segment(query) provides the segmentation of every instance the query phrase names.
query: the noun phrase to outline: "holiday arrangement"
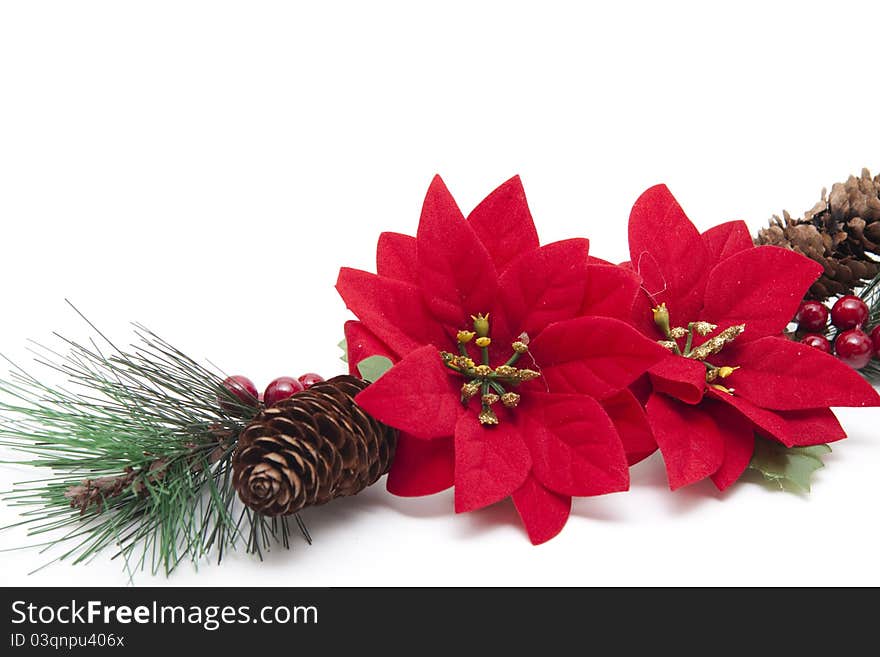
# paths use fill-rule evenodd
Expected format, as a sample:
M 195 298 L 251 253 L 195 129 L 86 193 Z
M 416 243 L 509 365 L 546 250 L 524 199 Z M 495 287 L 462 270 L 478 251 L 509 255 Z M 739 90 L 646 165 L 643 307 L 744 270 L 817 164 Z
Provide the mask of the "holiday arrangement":
M 829 445 L 846 436 L 830 408 L 877 406 L 880 399 L 870 383 L 880 376 L 880 179 L 864 172 L 832 187 L 803 218 L 775 217 L 754 239 L 742 221 L 725 222 L 700 234 L 665 185 L 652 186 L 633 205 L 628 227 L 630 261 L 618 264 L 599 258 L 581 236 L 541 246 L 519 177 L 504 182 L 465 217 L 439 176 L 428 188 L 415 236 L 384 232 L 378 238 L 376 273 L 341 268 L 336 289 L 356 318 L 345 324 L 343 347 L 349 373 L 327 379 L 313 373 L 275 379 L 261 393 L 251 380 L 203 366 L 143 326 L 135 326 L 135 344 L 121 347 L 99 332 L 86 344 L 65 340 L 64 350 L 40 348 L 36 361 L 65 383 L 52 383 L 15 364 L 0 386 L 0 444 L 22 455 L 17 462 L 48 469 L 48 477 L 18 485 L 5 499 L 23 507 L 22 523 L 60 552 L 56 558 L 84 562 L 109 547 L 130 569 L 171 572 L 183 561 L 222 556 L 238 546 L 259 554 L 277 544 L 289 547 L 294 531 L 312 541 L 300 512 L 364 490 L 387 474 L 387 489 L 396 496 L 424 496 L 454 487 L 454 511 L 464 513 L 511 499 L 533 544 L 556 537 L 567 522 L 573 498 L 628 490 L 630 467 L 659 450 L 672 491 L 708 478 L 722 491 L 752 469 L 779 488 L 805 492 Z

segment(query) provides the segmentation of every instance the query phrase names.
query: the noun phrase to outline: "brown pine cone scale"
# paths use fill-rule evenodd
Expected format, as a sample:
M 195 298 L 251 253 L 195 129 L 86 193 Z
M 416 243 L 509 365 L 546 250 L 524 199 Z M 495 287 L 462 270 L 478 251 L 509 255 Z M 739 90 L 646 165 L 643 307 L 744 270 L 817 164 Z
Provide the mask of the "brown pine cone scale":
M 872 178 L 868 169 L 863 169 L 860 177 L 850 176 L 846 182 L 833 184 L 830 194 L 822 193 L 822 199 L 800 219 L 793 219 L 786 211 L 782 218 L 774 217 L 768 227 L 761 230 L 755 242 L 759 245 L 773 245 L 794 250 L 814 260 L 823 266 L 824 272 L 811 288 L 806 298 L 822 300 L 839 295 L 850 294 L 880 273 L 880 262 L 876 259 L 880 254 L 880 175 Z
M 233 457 L 233 483 L 244 505 L 266 516 L 290 515 L 308 506 L 324 504 L 335 498 L 357 494 L 388 471 L 397 444 L 397 432 L 366 414 L 354 401 L 354 397 L 369 384 L 347 374 L 322 382 L 261 412 L 242 432 Z

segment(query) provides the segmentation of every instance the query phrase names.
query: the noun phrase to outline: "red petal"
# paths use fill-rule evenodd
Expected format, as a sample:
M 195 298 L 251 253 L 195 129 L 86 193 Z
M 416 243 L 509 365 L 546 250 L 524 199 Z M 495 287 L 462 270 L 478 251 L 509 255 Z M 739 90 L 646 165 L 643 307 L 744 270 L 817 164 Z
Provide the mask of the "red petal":
M 511 336 L 524 332 L 534 338 L 549 324 L 577 317 L 581 308 L 587 281 L 587 267 L 588 241 L 584 239 L 572 239 L 550 244 L 525 253 L 513 261 L 499 280 L 499 289 L 503 313 Z
M 530 391 L 527 402 L 517 412 L 522 414 L 524 427 L 522 433 L 531 454 L 534 474 L 543 485 L 560 494 L 578 496 L 590 496 L 626 490 L 629 485 L 628 465 L 623 445 L 611 420 L 598 402 L 585 395 L 550 394 Z
M 660 331 L 654 321 L 652 310 L 654 306 L 651 300 L 642 288 L 637 294 L 632 308 L 631 315 L 628 321 L 646 336 L 654 340 L 667 339 Z
M 341 268 L 336 287 L 348 307 L 374 335 L 401 355 L 427 344 L 445 345 L 454 343 L 454 337 L 448 339 L 438 324 L 425 310 L 418 288 L 410 284 L 382 277 L 355 269 Z
M 386 483 L 388 491 L 395 495 L 406 497 L 429 495 L 442 491 L 452 486 L 454 482 L 454 446 L 452 437 L 423 440 L 401 432 Z
M 755 441 L 753 424 L 730 406 L 712 402 L 712 415 L 715 420 L 724 445 L 724 457 L 721 466 L 711 477 L 718 490 L 724 490 L 737 481 L 748 466 L 753 455 Z
M 425 199 L 418 231 L 418 266 L 419 282 L 425 303 L 432 314 L 451 332 L 468 327 L 470 315 L 486 312 L 491 308 L 497 292 L 497 275 L 490 256 L 471 226 L 465 219 L 438 175 L 432 183 Z
M 706 387 L 706 368 L 701 362 L 678 356 L 669 356 L 650 369 L 650 375 L 654 390 L 667 394 L 689 404 L 697 404 L 702 400 L 704 391 Z
M 443 365 L 438 350 L 430 345 L 412 352 L 357 396 L 355 400 L 365 411 L 380 421 L 416 437 L 428 439 L 446 437 L 453 434 L 459 414 L 463 412 L 459 392 L 460 383 L 454 379 Z
M 870 384 L 855 371 L 835 357 L 803 344 L 783 338 L 768 337 L 740 345 L 734 343 L 720 355 L 730 359 L 731 365 L 742 365 L 725 382 L 725 386 L 734 388 L 736 395 L 746 398 L 762 408 L 778 410 L 793 410 L 839 406 L 863 407 L 880 405 L 880 398 Z
M 759 408 L 747 400 L 737 395 L 730 395 L 709 389 L 709 395 L 733 407 L 752 422 L 761 434 L 774 439 L 789 447 L 796 446 L 807 446 L 837 441 L 846 437 L 845 432 L 830 409 L 826 408 L 794 411 L 772 411 Z
M 628 389 L 631 391 L 642 406 L 646 404 L 653 390 L 653 386 L 649 374 L 645 373 L 630 385 Z
M 614 424 L 625 450 L 629 466 L 633 465 L 645 459 L 657 450 L 657 445 L 643 408 L 634 394 L 629 389 L 625 389 L 603 401 L 602 405 Z
M 344 325 L 344 333 L 346 342 L 349 373 L 354 376 L 359 376 L 357 365 L 365 358 L 376 355 L 388 357 L 393 361 L 399 360 L 397 355 L 366 328 L 360 321 L 347 321 Z
M 584 296 L 584 301 L 580 314 L 587 315 L 612 317 L 626 321 L 630 321 L 634 304 L 639 291 L 639 279 L 633 272 L 617 266 L 611 265 L 592 264 L 587 266 L 586 288 Z
M 377 249 L 377 273 L 381 276 L 410 283 L 417 284 L 417 239 L 411 236 L 392 232 L 383 232 L 379 238 Z
M 777 413 L 786 423 L 791 446 L 809 446 L 833 442 L 846 438 L 846 434 L 833 412 L 829 409 L 810 409 L 799 411 L 778 411 Z
M 741 251 L 754 248 L 754 244 L 747 226 L 745 222 L 737 220 L 723 223 L 704 232 L 701 237 L 709 252 L 711 259 L 717 262 L 727 258 Z
M 571 497 L 560 495 L 545 488 L 533 476 L 529 475 L 523 485 L 513 493 L 512 498 L 516 508 L 526 528 L 529 538 L 535 546 L 550 540 L 560 532 L 566 523 L 570 514 Z
M 667 351 L 642 335 L 629 325 L 617 319 L 597 317 L 583 317 L 549 326 L 532 342 L 531 354 L 540 369 L 549 390 L 555 393 L 583 393 L 599 399 L 606 398 L 626 387 L 652 366 L 669 355 Z
M 684 325 L 695 318 L 702 304 L 707 272 L 711 265 L 709 254 L 698 232 L 665 185 L 657 185 L 644 192 L 635 203 L 629 219 L 629 242 L 632 266 L 641 277 L 646 290 L 654 297 L 656 302 L 666 302 L 674 325 Z
M 699 318 L 717 324 L 720 330 L 735 324 L 745 324 L 745 332 L 736 340 L 740 343 L 770 335 L 780 335 L 794 316 L 806 292 L 823 270 L 822 266 L 806 257 L 789 250 L 770 246 L 762 246 L 742 251 L 720 262 L 710 272 L 706 288 L 704 309 Z
M 701 405 L 695 406 L 687 405 L 661 394 L 653 394 L 646 405 L 647 415 L 665 463 L 671 490 L 697 482 L 715 473 L 723 464 L 725 452 L 724 442 L 717 424 L 709 412 Z
M 503 272 L 509 263 L 520 254 L 538 248 L 539 241 L 519 176 L 514 176 L 496 189 L 479 204 L 468 216 L 469 223 L 489 253 L 498 272 Z
M 455 427 L 455 512 L 466 512 L 485 507 L 508 497 L 522 485 L 530 471 L 531 463 L 529 452 L 514 422 L 504 420 L 498 426 L 485 427 L 480 425 L 474 413 L 463 413 Z

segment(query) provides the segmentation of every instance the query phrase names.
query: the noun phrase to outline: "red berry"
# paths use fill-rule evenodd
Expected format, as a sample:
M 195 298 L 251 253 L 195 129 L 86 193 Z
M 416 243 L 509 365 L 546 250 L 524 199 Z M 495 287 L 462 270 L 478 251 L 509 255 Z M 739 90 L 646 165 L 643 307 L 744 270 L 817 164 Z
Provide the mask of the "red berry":
M 268 385 L 264 393 L 263 399 L 266 406 L 270 407 L 290 397 L 304 389 L 302 384 L 296 379 L 287 376 L 277 378 Z
M 799 329 L 809 332 L 816 333 L 824 332 L 826 328 L 829 314 L 827 307 L 823 304 L 817 301 L 806 301 L 801 304 L 795 318 Z
M 807 345 L 818 349 L 826 353 L 831 353 L 831 345 L 828 339 L 824 335 L 816 334 L 807 334 L 801 338 L 800 342 Z
M 859 327 L 867 320 L 869 313 L 869 309 L 863 300 L 853 295 L 846 295 L 837 300 L 831 311 L 831 316 L 832 322 L 838 329 L 845 330 Z
M 880 355 L 880 324 L 871 331 L 870 336 L 871 337 L 875 352 L 875 355 Z
M 862 331 L 858 329 L 852 329 L 838 334 L 835 344 L 835 350 L 838 358 L 855 369 L 860 369 L 866 366 L 871 360 L 874 350 L 872 341 L 870 337 Z
M 314 373 L 307 373 L 300 376 L 298 380 L 302 385 L 304 389 L 308 389 L 317 383 L 323 382 L 325 379 L 318 374 Z
M 254 383 L 247 377 L 240 375 L 235 375 L 227 378 L 223 381 L 223 385 L 225 392 L 220 393 L 219 398 L 221 407 L 228 411 L 233 411 L 242 406 L 251 407 L 255 407 L 259 404 L 258 396 L 258 392 Z

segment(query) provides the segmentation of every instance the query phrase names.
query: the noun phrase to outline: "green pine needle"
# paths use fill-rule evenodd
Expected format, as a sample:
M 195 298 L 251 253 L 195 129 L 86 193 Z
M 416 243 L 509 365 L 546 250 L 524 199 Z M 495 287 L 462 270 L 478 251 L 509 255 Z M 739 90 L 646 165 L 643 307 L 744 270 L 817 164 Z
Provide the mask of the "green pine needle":
M 873 279 L 860 291 L 858 296 L 865 302 L 869 310 L 869 316 L 865 328 L 866 332 L 870 332 L 875 327 L 880 325 L 880 274 Z M 868 365 L 859 371 L 867 380 L 873 384 L 880 384 L 880 360 L 875 358 L 870 361 Z
M 241 506 L 232 484 L 231 458 L 238 435 L 255 413 L 227 391 L 220 376 L 196 362 L 141 325 L 134 325 L 138 341 L 127 350 L 118 348 L 91 325 L 100 338 L 83 345 L 59 336 L 68 351 L 63 354 L 36 344 L 36 362 L 67 381 L 65 386 L 48 385 L 11 362 L 10 380 L 0 382 L 0 446 L 10 447 L 25 457 L 14 462 L 51 470 L 47 478 L 20 483 L 4 497 L 10 505 L 23 507 L 22 521 L 11 526 L 27 525 L 30 536 L 45 537 L 42 548 L 61 550 L 56 559 L 84 563 L 108 547 L 115 549 L 114 558 L 121 556 L 131 577 L 138 570 L 170 573 L 184 560 L 198 561 L 214 553 L 220 561 L 226 552 L 242 545 L 260 555 L 277 543 L 289 548 L 289 519 L 265 518 Z M 311 539 L 299 516 L 293 518 L 309 543 Z

